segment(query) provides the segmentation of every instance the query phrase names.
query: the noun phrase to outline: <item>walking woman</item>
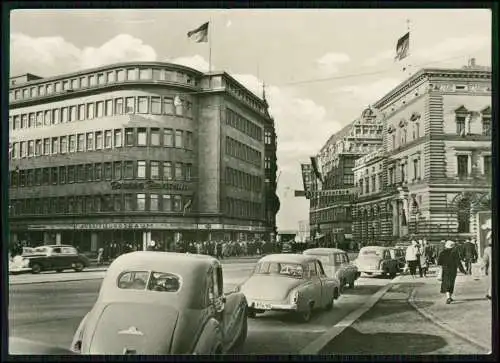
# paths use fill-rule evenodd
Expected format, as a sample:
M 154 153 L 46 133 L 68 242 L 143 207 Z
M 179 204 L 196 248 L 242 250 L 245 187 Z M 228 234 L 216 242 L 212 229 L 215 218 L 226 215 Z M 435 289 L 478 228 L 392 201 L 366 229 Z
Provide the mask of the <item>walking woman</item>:
M 492 281 L 491 272 L 492 274 L 491 265 L 492 265 L 491 260 L 492 256 L 491 255 L 491 241 L 490 239 L 488 246 L 484 249 L 483 256 L 483 265 L 484 271 L 487 277 L 488 289 L 487 288 L 486 298 L 490 300 L 491 300 L 491 289 Z
M 415 278 L 417 266 L 418 266 L 418 254 L 419 252 L 417 247 L 417 243 L 414 239 L 413 241 L 412 239 L 410 247 L 409 245 L 406 251 L 405 258 L 408 268 L 412 277 Z
M 457 269 L 459 269 L 463 274 L 467 274 L 460 260 L 459 252 L 455 248 L 455 243 L 449 239 L 445 244 L 445 249 L 439 254 L 438 261 L 438 265 L 442 267 L 441 284 L 441 288 L 440 292 L 446 295 L 446 304 L 450 304 L 453 300 L 452 296 L 454 291 L 455 282 L 457 274 Z

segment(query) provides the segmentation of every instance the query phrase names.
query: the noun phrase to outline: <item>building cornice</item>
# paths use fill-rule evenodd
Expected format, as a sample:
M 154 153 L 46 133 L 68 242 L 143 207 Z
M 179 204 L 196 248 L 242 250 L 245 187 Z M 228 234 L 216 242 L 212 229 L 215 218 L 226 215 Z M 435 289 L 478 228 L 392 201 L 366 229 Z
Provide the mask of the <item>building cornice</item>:
M 374 108 L 381 109 L 400 95 L 405 93 L 421 82 L 427 80 L 450 79 L 464 79 L 469 80 L 473 79 L 480 80 L 491 79 L 492 72 L 485 70 L 463 69 L 449 69 L 425 68 L 420 70 L 415 74 L 402 82 L 373 105 Z

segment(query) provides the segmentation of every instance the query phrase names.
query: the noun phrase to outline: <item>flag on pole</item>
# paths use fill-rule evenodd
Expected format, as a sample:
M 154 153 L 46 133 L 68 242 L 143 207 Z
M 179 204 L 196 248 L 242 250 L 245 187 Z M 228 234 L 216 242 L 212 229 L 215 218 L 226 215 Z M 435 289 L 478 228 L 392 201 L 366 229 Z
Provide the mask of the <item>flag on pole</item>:
M 183 216 L 185 216 L 188 209 L 189 208 L 191 207 L 194 197 L 194 193 L 185 205 L 184 204 L 183 212 Z
M 396 52 L 395 61 L 404 59 L 408 56 L 409 50 L 410 33 L 408 32 L 400 38 L 398 39 L 396 48 Z
M 200 43 L 204 42 L 204 43 L 208 42 L 208 36 L 209 22 L 205 23 L 199 27 L 187 33 L 188 38 L 193 39 L 195 42 Z

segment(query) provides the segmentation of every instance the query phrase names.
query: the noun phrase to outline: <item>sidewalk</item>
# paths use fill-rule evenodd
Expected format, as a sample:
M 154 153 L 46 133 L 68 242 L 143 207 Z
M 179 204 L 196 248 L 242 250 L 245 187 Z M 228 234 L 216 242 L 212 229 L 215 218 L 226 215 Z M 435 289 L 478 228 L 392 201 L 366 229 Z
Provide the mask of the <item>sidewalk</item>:
M 265 256 L 264 255 L 260 256 L 254 255 L 256 256 L 241 256 L 235 257 L 237 256 L 225 257 L 219 260 L 222 262 L 231 263 L 236 263 L 240 261 L 244 261 L 253 260 L 257 261 L 261 258 Z M 100 265 L 97 264 L 97 259 L 90 259 L 90 266 L 91 268 L 98 267 L 106 267 L 110 265 L 110 262 L 105 262 Z
M 410 303 L 425 316 L 449 331 L 485 348 L 491 350 L 492 344 L 491 340 L 492 332 L 492 301 L 485 299 L 486 285 L 486 277 L 481 277 L 480 280 L 476 280 L 471 276 L 466 276 L 459 273 L 455 284 L 454 301 L 449 305 L 445 304 L 445 295 L 440 293 L 440 282 L 436 278 L 436 273 L 437 269 L 433 268 L 430 275 L 426 278 L 418 278 L 414 280 L 408 276 L 404 276 L 401 282 L 411 281 L 426 282 L 417 287 L 410 298 Z

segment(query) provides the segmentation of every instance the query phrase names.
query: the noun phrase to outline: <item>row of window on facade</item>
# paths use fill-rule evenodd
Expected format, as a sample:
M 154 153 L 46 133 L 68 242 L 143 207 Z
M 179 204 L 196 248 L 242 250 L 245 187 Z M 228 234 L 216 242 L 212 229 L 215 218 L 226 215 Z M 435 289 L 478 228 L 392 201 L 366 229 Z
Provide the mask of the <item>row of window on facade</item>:
M 162 129 L 158 128 L 127 128 L 123 130 L 119 129 L 90 132 L 42 139 L 17 142 L 12 143 L 11 157 L 15 159 L 20 158 L 33 157 L 60 153 L 60 154 L 126 147 L 143 146 L 157 146 L 183 148 L 189 150 L 193 150 L 193 134 L 189 131 L 178 130 L 166 128 Z M 123 143 L 123 133 L 126 138 Z
M 136 194 L 129 193 L 125 194 L 95 195 L 63 197 L 23 199 L 11 200 L 10 205 L 10 216 L 38 215 L 44 215 L 48 216 L 56 214 L 90 214 L 98 212 L 144 211 L 173 212 L 183 212 L 184 206 L 186 206 L 191 197 L 179 195 L 163 194 L 152 194 L 140 193 Z
M 331 207 L 335 204 L 337 205 L 333 208 L 338 208 L 338 205 L 343 203 L 350 204 L 354 202 L 356 196 L 352 194 L 348 195 L 328 196 L 320 196 L 316 198 L 310 198 L 310 207 L 311 209 Z
M 263 218 L 262 203 L 255 202 L 246 200 L 231 198 L 226 198 L 226 214 L 231 217 L 242 218 L 259 219 Z
M 257 125 L 251 121 L 240 115 L 231 109 L 226 109 L 226 123 L 230 126 L 240 131 L 258 141 L 262 141 L 262 128 Z M 269 130 L 266 133 L 266 144 L 270 144 L 270 140 L 268 143 L 268 136 Z
M 127 114 L 135 114 L 172 115 L 192 117 L 192 105 L 190 101 L 185 101 L 175 104 L 174 99 L 166 97 L 154 96 L 139 96 L 137 97 L 131 97 L 117 98 L 81 104 L 77 104 L 58 108 L 53 108 L 30 113 L 24 113 L 9 116 L 9 122 L 11 130 L 26 129 L 78 121 L 91 120 L 96 118 L 117 116 Z
M 259 151 L 254 149 L 249 146 L 227 136 L 226 139 L 226 154 L 254 165 L 258 167 L 262 167 L 262 153 Z
M 225 178 L 226 184 L 237 188 L 255 192 L 262 192 L 262 177 L 254 175 L 235 169 L 226 166 L 225 173 Z
M 351 222 L 351 207 L 337 207 L 333 208 L 330 208 L 326 210 L 318 211 L 311 212 L 310 216 L 312 223 L 320 223 L 330 221 L 335 221 L 336 223 L 347 222 Z
M 108 181 L 126 179 L 147 179 L 168 181 L 172 180 L 181 181 L 191 181 L 192 177 L 192 164 L 168 161 L 119 161 L 111 162 L 61 166 L 55 167 L 15 170 L 10 172 L 10 187 L 29 187 L 39 185 L 58 185 L 99 181 Z
M 164 69 L 154 68 L 129 68 L 125 69 L 118 69 L 99 72 L 94 74 L 82 75 L 70 79 L 50 82 L 39 85 L 28 86 L 22 89 L 18 89 L 10 91 L 10 101 L 33 98 L 43 96 L 66 92 L 70 90 L 75 91 L 80 89 L 84 89 L 129 81 L 146 80 L 162 81 L 182 83 L 188 84 L 196 86 L 198 82 L 192 77 L 182 72 L 176 72 Z
M 409 182 L 408 169 L 408 161 L 401 161 L 399 165 L 399 173 L 396 173 L 396 166 L 388 166 L 388 184 L 393 185 L 399 182 Z M 456 156 L 457 170 L 457 178 L 465 178 L 472 175 L 472 169 L 470 165 L 472 160 L 472 155 L 466 154 L 460 154 Z M 483 155 L 483 162 L 481 174 L 487 177 L 491 177 L 491 169 L 492 165 L 491 156 L 487 155 Z M 413 168 L 412 181 L 421 179 L 420 170 L 420 159 L 418 158 L 413 160 Z

